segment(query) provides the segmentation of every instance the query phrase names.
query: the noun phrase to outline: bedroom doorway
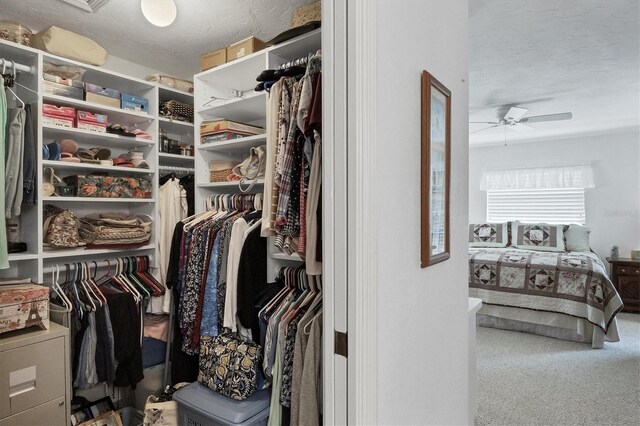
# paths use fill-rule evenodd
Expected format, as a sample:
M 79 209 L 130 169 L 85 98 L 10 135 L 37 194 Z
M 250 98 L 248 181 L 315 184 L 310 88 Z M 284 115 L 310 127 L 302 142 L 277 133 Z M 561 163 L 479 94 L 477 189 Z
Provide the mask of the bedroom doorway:
M 640 261 L 632 259 L 632 251 L 640 247 L 640 172 L 637 166 L 640 155 L 640 90 L 640 6 L 638 1 L 619 0 L 602 5 L 577 1 L 557 2 L 542 0 L 525 8 L 506 0 L 470 1 L 469 196 L 469 295 L 484 300 L 477 318 L 478 403 L 475 424 L 624 424 L 637 417 L 640 363 Z M 616 397 L 603 395 L 606 389 L 616 390 Z M 590 408 L 596 400 L 599 410 Z

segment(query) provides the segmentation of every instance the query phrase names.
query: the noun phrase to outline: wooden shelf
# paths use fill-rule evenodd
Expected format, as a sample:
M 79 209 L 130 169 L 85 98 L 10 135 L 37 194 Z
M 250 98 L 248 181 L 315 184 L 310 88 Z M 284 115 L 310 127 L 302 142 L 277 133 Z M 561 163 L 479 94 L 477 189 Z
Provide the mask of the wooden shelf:
M 213 142 L 205 144 L 201 144 L 197 146 L 197 149 L 202 151 L 219 152 L 237 152 L 248 153 L 249 149 L 252 147 L 266 144 L 266 133 L 258 135 L 240 138 L 227 141 Z
M 111 257 L 127 253 L 138 252 L 156 249 L 154 245 L 149 244 L 141 247 L 127 248 L 112 248 L 90 249 L 77 248 L 63 249 L 47 249 L 46 246 L 42 256 L 45 259 L 66 258 L 75 257 L 83 257 L 103 255 L 107 255 Z
M 195 75 L 193 80 L 198 80 L 208 85 L 214 86 L 220 89 L 247 89 L 247 84 L 252 82 L 257 85 L 255 78 L 267 67 L 267 57 L 266 50 L 262 50 L 205 71 Z
M 137 124 L 154 121 L 156 116 L 150 114 L 113 107 L 91 102 L 55 95 L 45 93 L 42 97 L 44 102 L 54 104 L 57 106 L 72 106 L 79 110 L 83 110 L 96 113 L 107 114 L 110 123 L 116 123 L 129 125 L 133 124 Z
M 155 145 L 155 141 L 151 140 L 128 137 L 110 133 L 101 133 L 73 128 L 67 128 L 50 125 L 42 125 L 44 138 L 58 139 L 69 138 L 74 140 L 79 143 L 83 143 L 104 146 L 130 148 Z
M 274 259 L 278 260 L 296 262 L 304 262 L 304 259 L 301 258 L 299 254 L 295 253 L 291 254 L 291 255 L 284 253 L 273 253 L 269 256 Z
M 23 261 L 28 260 L 34 260 L 38 259 L 38 254 L 36 253 L 25 252 L 23 253 L 9 253 L 8 258 L 9 262 Z
M 123 204 L 134 203 L 156 203 L 154 198 L 141 199 L 143 198 L 110 198 L 88 197 L 58 197 L 54 196 L 52 197 L 43 197 L 43 202 L 59 202 L 82 203 L 119 203 Z
M 150 175 L 155 173 L 155 170 L 151 169 L 135 168 L 112 166 L 107 166 L 85 163 L 77 163 L 58 161 L 42 160 L 42 166 L 52 167 L 58 169 L 78 170 L 97 171 L 101 171 L 114 172 L 120 174 L 143 174 Z
M 193 123 L 190 123 L 178 120 L 174 120 L 164 117 L 159 116 L 158 119 L 161 123 L 169 123 L 176 126 L 193 129 L 194 125 Z
M 232 99 L 225 101 L 218 101 L 206 107 L 201 108 L 196 111 L 205 119 L 227 119 L 237 121 L 244 123 L 249 123 L 261 120 L 265 120 L 266 116 L 266 92 L 252 92 L 245 96 Z
M 198 188 L 211 189 L 238 190 L 236 191 L 240 192 L 239 185 L 239 181 L 234 181 L 232 182 L 220 182 L 198 183 L 196 185 Z M 255 183 L 253 188 L 248 192 L 254 192 L 252 189 L 262 187 L 264 184 L 264 180 L 260 179 Z M 249 184 L 242 186 L 245 187 Z

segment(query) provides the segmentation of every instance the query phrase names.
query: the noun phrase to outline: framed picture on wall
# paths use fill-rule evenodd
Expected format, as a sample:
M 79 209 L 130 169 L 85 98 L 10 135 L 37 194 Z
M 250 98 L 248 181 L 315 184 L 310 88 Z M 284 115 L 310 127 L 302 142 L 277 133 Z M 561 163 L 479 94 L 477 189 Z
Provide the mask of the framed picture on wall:
M 449 241 L 450 227 L 449 217 L 450 213 L 450 171 L 451 163 L 450 159 L 451 141 L 451 92 L 428 72 L 423 70 L 421 84 L 422 88 L 421 99 L 421 267 L 426 267 L 449 259 L 450 255 Z

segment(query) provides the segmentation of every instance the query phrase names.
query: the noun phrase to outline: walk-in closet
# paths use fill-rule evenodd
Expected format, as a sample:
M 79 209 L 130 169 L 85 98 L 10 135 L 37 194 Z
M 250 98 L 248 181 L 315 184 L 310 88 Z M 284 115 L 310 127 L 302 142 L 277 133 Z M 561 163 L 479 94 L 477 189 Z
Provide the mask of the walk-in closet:
M 333 178 L 324 174 L 334 161 L 333 138 L 333 130 L 326 131 L 326 102 L 333 102 L 333 87 L 326 88 L 323 39 L 327 38 L 324 2 L 304 0 L 240 3 L 224 0 L 217 7 L 204 1 L 168 0 L 54 0 L 50 2 L 0 0 L 0 69 L 4 91 L 0 95 L 1 186 L 5 206 L 0 212 L 0 424 L 111 425 L 230 424 L 313 425 L 332 423 L 335 415 L 334 394 L 346 395 L 346 364 L 342 364 L 342 384 L 333 383 L 333 358 L 327 365 L 327 350 L 333 356 L 335 315 L 327 267 L 333 272 L 333 218 Z M 192 19 L 200 52 L 188 47 L 189 59 L 172 44 L 158 48 L 169 33 L 188 29 Z M 336 339 L 346 356 L 346 333 Z M 115 42 L 120 33 L 126 48 Z M 213 28 L 219 18 L 223 30 Z

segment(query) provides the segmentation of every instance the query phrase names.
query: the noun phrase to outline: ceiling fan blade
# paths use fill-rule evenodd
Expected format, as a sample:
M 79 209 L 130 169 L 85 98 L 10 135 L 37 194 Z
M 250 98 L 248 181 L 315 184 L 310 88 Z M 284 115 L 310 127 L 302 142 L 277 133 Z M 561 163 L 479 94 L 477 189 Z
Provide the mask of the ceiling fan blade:
M 471 132 L 468 134 L 472 134 L 476 133 L 493 128 L 498 127 L 500 126 L 497 124 L 494 125 L 480 129 Z
M 504 118 L 507 121 L 518 121 L 528 110 L 529 109 L 517 107 L 511 107 L 505 115 Z
M 565 112 L 567 113 L 562 113 L 543 115 L 534 116 L 522 118 L 519 122 L 522 123 L 531 123 L 542 122 L 553 121 L 568 120 L 572 119 L 572 112 Z
M 476 121 L 469 121 L 470 124 L 489 124 L 496 125 L 500 123 L 498 122 L 493 121 L 495 122 Z
M 534 128 L 530 126 L 519 123 L 516 123 L 516 124 L 508 126 L 511 129 L 515 131 L 523 133 L 528 132 L 530 132 L 534 130 Z

